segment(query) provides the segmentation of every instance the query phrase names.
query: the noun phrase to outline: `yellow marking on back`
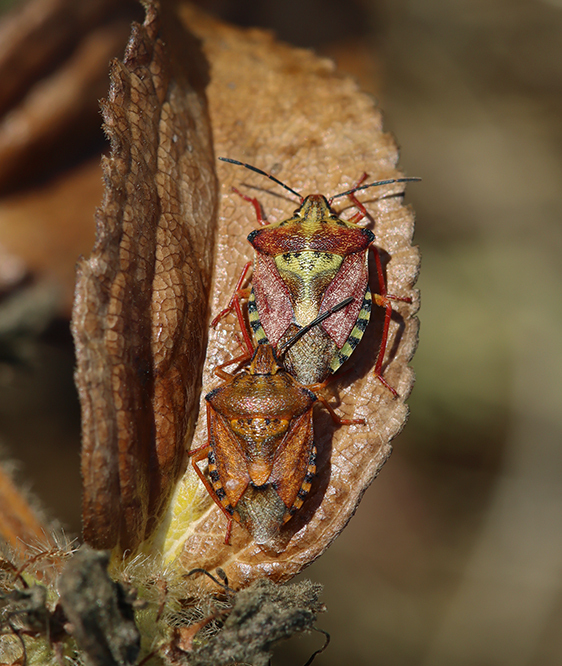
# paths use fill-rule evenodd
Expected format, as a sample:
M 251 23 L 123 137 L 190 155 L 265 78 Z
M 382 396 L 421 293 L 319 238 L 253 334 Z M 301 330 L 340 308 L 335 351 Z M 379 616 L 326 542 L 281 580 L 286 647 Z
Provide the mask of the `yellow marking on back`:
M 320 273 L 328 272 L 335 276 L 343 261 L 344 257 L 338 254 L 308 250 L 298 252 L 289 252 L 275 256 L 275 262 L 279 271 L 285 271 L 293 273 L 307 280 L 310 275 L 316 275 Z
M 305 326 L 318 316 L 321 299 L 326 289 L 335 277 L 343 262 L 344 257 L 337 254 L 307 250 L 300 252 L 289 252 L 276 256 L 274 260 L 279 274 L 289 289 L 294 309 L 294 320 L 300 326 Z

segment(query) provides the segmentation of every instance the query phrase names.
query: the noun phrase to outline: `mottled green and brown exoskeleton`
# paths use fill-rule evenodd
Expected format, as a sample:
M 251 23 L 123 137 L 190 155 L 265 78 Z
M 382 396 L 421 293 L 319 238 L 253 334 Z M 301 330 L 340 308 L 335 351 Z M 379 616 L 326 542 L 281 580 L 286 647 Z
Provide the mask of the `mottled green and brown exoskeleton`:
M 363 424 L 363 419 L 340 419 L 326 400 L 299 382 L 284 369 L 282 359 L 293 344 L 310 330 L 351 303 L 348 297 L 300 330 L 294 338 L 276 349 L 268 343 L 257 345 L 248 368 L 232 376 L 221 369 L 226 365 L 242 361 L 241 356 L 215 369 L 226 382 L 206 395 L 207 409 L 208 443 L 190 453 L 192 465 L 214 501 L 227 518 L 226 544 L 229 540 L 233 520 L 245 527 L 257 544 L 265 544 L 276 536 L 279 530 L 300 508 L 309 492 L 316 471 L 313 420 L 313 406 L 318 402 L 324 405 L 338 425 Z M 208 479 L 196 463 L 208 459 Z
M 229 305 L 212 321 L 214 326 L 228 311 L 236 311 L 248 345 L 249 340 L 240 303 L 240 298 L 248 298 L 248 316 L 251 328 L 258 343 L 282 344 L 319 315 L 347 297 L 353 297 L 351 304 L 308 332 L 285 355 L 285 367 L 300 383 L 307 384 L 322 382 L 341 367 L 358 345 L 370 320 L 372 303 L 385 308 L 385 319 L 375 369 L 376 377 L 397 397 L 397 391 L 381 376 L 392 312 L 392 300 L 411 302 L 411 298 L 388 295 L 379 250 L 374 243 L 375 237 L 371 230 L 357 224 L 368 212 L 355 196 L 355 192 L 371 187 L 418 180 L 418 178 L 403 178 L 383 180 L 363 185 L 366 174 L 354 188 L 327 199 L 323 194 L 311 194 L 304 197 L 271 175 L 250 165 L 226 158 L 219 159 L 243 166 L 264 175 L 299 197 L 300 205 L 290 218 L 271 224 L 265 223 L 257 200 L 235 191 L 254 206 L 258 220 L 263 227 L 250 232 L 248 239 L 255 251 L 251 291 L 242 287 L 251 264 L 246 265 Z M 360 211 L 349 220 L 341 219 L 331 207 L 333 200 L 348 195 Z M 374 254 L 380 293 L 372 295 L 369 285 L 369 248 Z

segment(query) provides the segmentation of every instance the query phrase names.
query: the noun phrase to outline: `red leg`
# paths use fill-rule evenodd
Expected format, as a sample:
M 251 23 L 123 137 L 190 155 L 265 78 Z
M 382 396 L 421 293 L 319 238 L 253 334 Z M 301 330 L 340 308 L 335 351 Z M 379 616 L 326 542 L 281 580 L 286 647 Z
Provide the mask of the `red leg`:
M 253 343 L 245 321 L 244 316 L 242 311 L 241 300 L 249 297 L 250 293 L 249 289 L 243 289 L 242 286 L 245 281 L 249 270 L 252 264 L 251 262 L 247 262 L 244 267 L 236 285 L 234 292 L 226 308 L 219 312 L 217 316 L 212 320 L 211 325 L 214 329 L 218 325 L 219 321 L 232 311 L 235 312 L 242 332 L 244 344 L 249 355 L 253 354 Z
M 368 212 L 365 207 L 363 203 L 356 197 L 354 192 L 347 195 L 353 204 L 354 206 L 358 208 L 358 212 L 351 217 L 349 221 L 356 224 L 361 221 L 365 217 L 369 218 Z M 353 187 L 355 188 L 359 187 L 368 177 L 368 175 L 365 171 L 361 177 Z
M 370 247 L 374 255 L 379 285 L 380 294 L 374 294 L 374 300 L 377 305 L 385 308 L 385 317 L 380 345 L 375 367 L 375 373 L 378 380 L 392 393 L 394 397 L 398 397 L 397 391 L 386 381 L 382 375 L 382 367 L 388 340 L 389 329 L 392 315 L 392 310 L 391 301 L 397 301 L 411 303 L 412 299 L 409 297 L 401 297 L 389 294 L 387 292 L 386 282 L 378 249 L 375 245 L 371 245 Z M 347 195 L 353 203 L 358 208 L 358 212 L 349 220 L 357 224 L 364 217 L 369 217 L 369 214 L 363 203 L 357 198 L 354 192 Z M 360 186 L 367 179 L 367 175 L 365 172 L 361 178 L 354 187 Z
M 253 205 L 258 223 L 262 226 L 267 226 L 268 223 L 264 216 L 262 207 L 257 198 L 250 197 L 242 193 L 236 188 L 232 186 L 232 191 L 239 195 L 243 199 Z
M 219 378 L 226 380 L 232 380 L 233 375 L 224 371 L 223 368 L 233 364 L 238 364 L 246 361 L 250 359 L 253 354 L 253 352 L 249 355 L 246 353 L 233 358 L 215 367 L 214 372 Z
M 400 297 L 388 294 L 380 254 L 376 246 L 372 245 L 370 247 L 374 255 L 379 285 L 380 294 L 374 294 L 374 300 L 377 305 L 385 308 L 385 317 L 379 350 L 375 366 L 375 373 L 378 380 L 392 393 L 395 398 L 398 397 L 397 391 L 391 386 L 386 381 L 382 375 L 382 367 L 388 340 L 389 329 L 392 315 L 392 311 L 391 300 L 412 303 L 411 297 Z
M 220 320 L 230 313 L 235 308 L 234 304 L 236 300 L 245 296 L 239 294 L 245 291 L 242 286 L 246 279 L 247 274 L 252 264 L 251 262 L 247 262 L 244 267 L 240 275 L 233 293 L 227 307 L 220 311 L 212 321 L 211 325 L 213 328 L 217 326 Z

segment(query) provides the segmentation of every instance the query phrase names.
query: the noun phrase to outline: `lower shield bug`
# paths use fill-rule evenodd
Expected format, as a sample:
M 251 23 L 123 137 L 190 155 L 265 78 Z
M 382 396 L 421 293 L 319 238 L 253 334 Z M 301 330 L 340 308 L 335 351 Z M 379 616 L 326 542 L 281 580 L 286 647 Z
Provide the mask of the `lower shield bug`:
M 257 544 L 265 544 L 276 536 L 281 526 L 290 519 L 301 506 L 310 489 L 316 471 L 313 423 L 313 407 L 318 401 L 326 407 L 338 425 L 363 424 L 363 419 L 348 420 L 339 418 L 327 401 L 312 390 L 296 381 L 283 367 L 282 358 L 295 343 L 312 328 L 349 305 L 350 297 L 325 312 L 299 331 L 296 336 L 276 349 L 270 344 L 257 345 L 248 368 L 234 375 L 224 372 L 221 365 L 215 372 L 227 381 L 207 394 L 208 444 L 190 453 L 192 465 L 211 496 L 227 518 L 228 524 L 225 542 L 228 543 L 233 519 L 244 526 Z M 209 480 L 197 464 L 206 458 L 208 462 Z M 224 365 L 240 361 L 240 357 Z
M 396 397 L 398 392 L 383 378 L 382 369 L 392 313 L 392 301 L 412 302 L 410 297 L 400 297 L 388 294 L 381 260 L 373 231 L 357 224 L 368 212 L 355 196 L 355 192 L 372 187 L 421 180 L 417 178 L 388 179 L 365 184 L 366 173 L 355 187 L 327 199 L 323 194 L 311 194 L 304 197 L 270 174 L 250 165 L 226 158 L 218 159 L 245 167 L 269 178 L 299 198 L 300 204 L 291 217 L 274 224 L 265 224 L 258 201 L 235 191 L 254 206 L 258 220 L 264 226 L 251 232 L 247 238 L 255 250 L 252 290 L 242 289 L 250 264 L 246 265 L 229 305 L 212 321 L 213 326 L 228 312 L 235 310 L 244 333 L 246 328 L 240 303 L 241 298 L 248 298 L 248 318 L 256 340 L 277 346 L 287 341 L 319 315 L 347 297 L 353 298 L 350 304 L 314 328 L 287 352 L 284 359 L 285 369 L 304 385 L 321 382 L 339 369 L 357 347 L 369 322 L 372 303 L 385 308 L 385 317 L 375 369 L 376 378 Z M 360 211 L 349 220 L 341 219 L 331 206 L 334 200 L 347 195 Z M 369 285 L 369 248 L 374 256 L 380 293 L 372 295 Z

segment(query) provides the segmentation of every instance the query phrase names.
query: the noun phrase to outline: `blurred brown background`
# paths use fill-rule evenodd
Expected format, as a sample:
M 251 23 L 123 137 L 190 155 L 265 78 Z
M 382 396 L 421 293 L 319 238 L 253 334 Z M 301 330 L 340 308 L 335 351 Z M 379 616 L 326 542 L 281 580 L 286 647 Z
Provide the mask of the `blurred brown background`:
M 331 57 L 379 99 L 389 129 L 402 147 L 401 167 L 407 175 L 422 176 L 423 183 L 408 187 L 408 198 L 418 213 L 417 241 L 422 251 L 421 343 L 414 361 L 418 381 L 411 399 L 411 418 L 380 476 L 366 494 L 354 519 L 333 546 L 305 575 L 324 584 L 328 612 L 317 623 L 333 635 L 329 649 L 316 660 L 320 666 L 345 663 L 393 666 L 554 666 L 562 663 L 562 407 L 560 403 L 562 311 L 561 285 L 562 1 L 521 0 L 317 1 L 270 3 L 225 1 L 202 3 L 207 9 L 234 23 L 272 28 L 280 38 Z M 6 288 L 0 306 L 0 440 L 10 459 L 23 461 L 20 476 L 71 532 L 79 531 L 79 413 L 72 382 L 73 352 L 65 318 L 52 315 L 58 311 L 56 290 L 23 282 L 16 295 Z M 303 664 L 323 638 L 312 634 L 279 647 L 273 664 Z M 0 200 L 0 233 L 6 204 Z M 84 147 L 95 157 L 99 144 Z M 6 193 L 11 206 L 16 187 Z

